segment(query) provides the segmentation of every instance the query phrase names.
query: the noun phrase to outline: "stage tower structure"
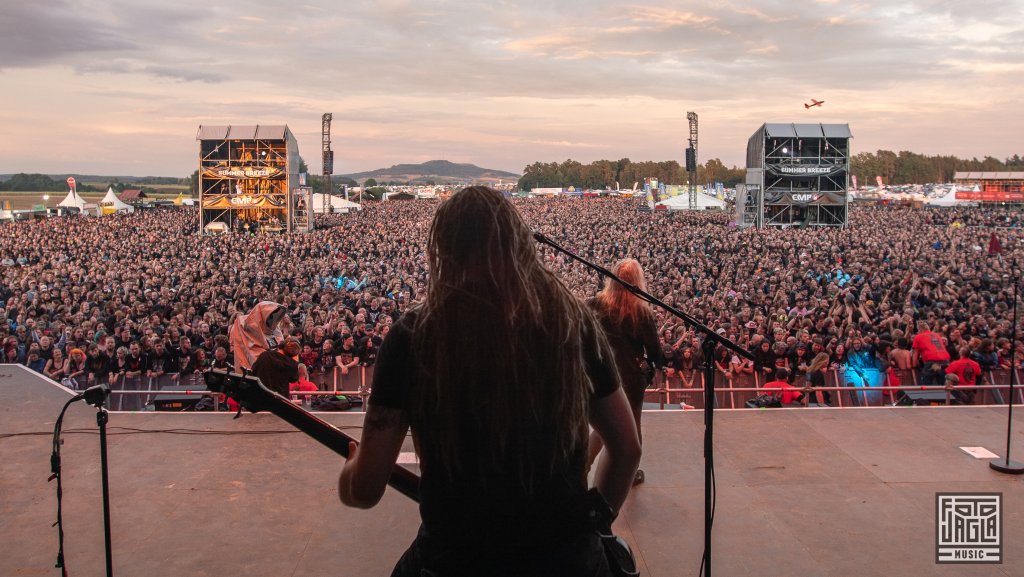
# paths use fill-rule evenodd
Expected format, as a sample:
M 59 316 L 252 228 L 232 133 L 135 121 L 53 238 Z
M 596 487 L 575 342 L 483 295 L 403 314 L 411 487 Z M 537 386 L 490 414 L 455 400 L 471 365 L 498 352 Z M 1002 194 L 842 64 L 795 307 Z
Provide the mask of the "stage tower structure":
M 850 158 L 850 141 L 852 137 L 848 124 L 819 124 L 765 123 L 749 138 L 747 150 L 747 170 L 744 186 L 737 186 L 736 209 L 736 222 L 739 227 L 837 226 L 844 227 L 848 224 Z
M 221 223 L 229 229 L 242 227 L 270 232 L 307 232 L 308 228 L 308 196 L 292 194 L 298 183 L 299 155 L 297 141 L 287 125 L 200 125 L 196 138 L 199 143 L 199 177 L 200 209 L 199 232 L 208 232 L 220 227 L 209 227 L 213 223 Z

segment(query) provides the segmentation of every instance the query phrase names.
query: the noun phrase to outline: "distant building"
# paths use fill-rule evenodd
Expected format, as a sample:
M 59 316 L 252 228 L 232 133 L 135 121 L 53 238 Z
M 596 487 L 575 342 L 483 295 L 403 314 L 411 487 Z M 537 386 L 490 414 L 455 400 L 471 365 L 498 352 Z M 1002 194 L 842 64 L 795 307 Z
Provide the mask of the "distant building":
M 149 196 L 144 193 L 141 189 L 124 189 L 119 197 L 121 201 L 133 205 L 138 205 L 149 199 Z
M 983 202 L 1024 203 L 1024 172 L 955 172 L 954 180 L 958 188 L 956 195 L 956 200 Z

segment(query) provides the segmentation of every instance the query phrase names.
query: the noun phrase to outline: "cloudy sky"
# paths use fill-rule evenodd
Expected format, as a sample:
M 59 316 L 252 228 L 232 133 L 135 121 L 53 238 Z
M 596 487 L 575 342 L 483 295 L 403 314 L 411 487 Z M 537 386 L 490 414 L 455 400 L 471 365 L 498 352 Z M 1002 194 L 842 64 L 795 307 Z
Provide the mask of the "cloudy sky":
M 185 176 L 197 167 L 196 128 L 202 124 L 289 124 L 314 172 L 319 172 L 321 114 L 332 111 L 336 174 L 438 158 L 518 172 L 534 161 L 617 159 L 683 161 L 689 110 L 700 115 L 700 160 L 717 157 L 729 165 L 743 163 L 747 138 L 764 122 L 849 122 L 856 152 L 886 149 L 974 157 L 1024 154 L 1024 0 L 880 0 L 624 1 L 596 0 L 466 1 L 192 0 L 8 0 L 0 25 L 0 173 L 23 172 Z M 801 103 L 815 97 L 826 104 L 806 111 Z

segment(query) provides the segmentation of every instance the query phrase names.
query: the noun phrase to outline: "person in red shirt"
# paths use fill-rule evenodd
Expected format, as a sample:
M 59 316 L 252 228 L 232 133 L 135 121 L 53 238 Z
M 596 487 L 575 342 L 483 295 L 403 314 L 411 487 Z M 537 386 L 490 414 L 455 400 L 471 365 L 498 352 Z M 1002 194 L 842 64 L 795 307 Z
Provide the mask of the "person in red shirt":
M 960 387 L 972 387 L 976 386 L 978 377 L 981 373 L 981 367 L 977 362 L 969 358 L 967 353 L 970 352 L 965 348 L 961 353 L 959 359 L 949 364 L 945 371 L 946 375 L 956 375 L 958 379 L 958 383 Z M 977 390 L 969 388 L 965 390 L 952 390 L 947 380 L 947 389 L 951 389 L 955 400 L 960 404 L 972 404 L 976 391 Z
M 931 331 L 929 325 L 923 321 L 918 321 L 918 333 L 914 338 L 912 344 L 912 366 L 920 366 L 920 384 L 942 386 L 944 382 L 944 372 L 950 361 L 950 356 L 938 334 Z
M 783 405 L 790 405 L 795 402 L 799 404 L 803 401 L 804 394 L 803 391 L 786 382 L 789 372 L 785 369 L 777 369 L 774 375 L 775 380 L 765 383 L 762 388 L 768 390 L 776 389 L 781 391 L 781 401 Z
M 305 364 L 300 363 L 298 366 L 298 372 L 299 376 L 297 381 L 289 384 L 289 390 L 291 393 L 300 392 L 314 392 L 319 390 L 316 384 L 309 380 L 308 370 Z M 292 400 L 297 404 L 310 404 L 306 401 L 311 398 L 307 395 L 292 395 Z

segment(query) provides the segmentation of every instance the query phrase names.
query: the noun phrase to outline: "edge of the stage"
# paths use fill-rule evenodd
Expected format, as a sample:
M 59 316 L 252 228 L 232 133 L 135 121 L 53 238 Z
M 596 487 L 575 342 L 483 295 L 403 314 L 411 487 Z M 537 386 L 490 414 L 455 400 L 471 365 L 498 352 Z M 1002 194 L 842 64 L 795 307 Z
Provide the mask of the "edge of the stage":
M 740 410 L 716 412 L 717 517 L 714 534 L 714 574 L 725 576 L 768 575 L 1024 575 L 1024 557 L 1012 545 L 1024 537 L 1024 478 L 1001 475 L 959 448 L 980 445 L 1002 456 L 1006 440 L 1006 406 Z M 117 575 L 385 575 L 417 531 L 417 506 L 390 489 L 378 507 L 368 511 L 346 509 L 337 500 L 335 486 L 341 458 L 271 415 L 247 415 L 236 421 L 227 413 L 111 413 L 109 446 L 114 568 Z M 0 379 L 0 537 L 7 551 L 0 558 L 0 575 L 51 575 L 57 550 L 55 487 L 47 482 L 52 424 L 70 391 L 20 366 L 2 365 Z M 703 536 L 703 411 L 657 410 L 644 413 L 645 483 L 634 490 L 615 528 L 635 549 L 644 576 L 697 575 Z M 63 450 L 66 559 L 70 574 L 103 574 L 103 541 L 95 409 L 76 402 L 66 417 Z M 935 492 L 1002 492 L 1004 560 L 1000 565 L 936 565 Z M 319 416 L 358 435 L 362 413 L 324 413 Z M 1014 456 L 1024 449 L 1024 408 L 1014 417 Z

